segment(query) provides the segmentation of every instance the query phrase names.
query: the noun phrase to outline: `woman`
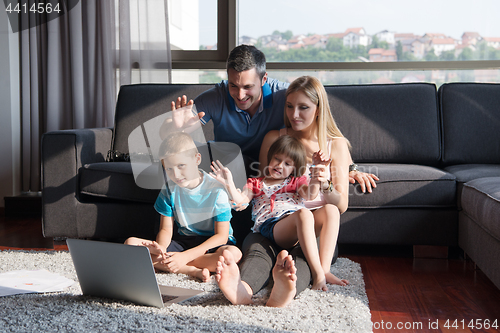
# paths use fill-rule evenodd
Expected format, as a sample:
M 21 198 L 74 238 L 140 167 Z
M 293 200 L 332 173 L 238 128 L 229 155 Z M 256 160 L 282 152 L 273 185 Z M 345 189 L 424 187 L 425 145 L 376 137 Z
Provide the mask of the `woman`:
M 264 138 L 260 152 L 260 160 L 261 172 L 268 163 L 266 154 L 273 142 L 283 135 L 289 135 L 298 139 L 306 148 L 309 170 L 321 180 L 321 192 L 316 198 L 306 203 L 306 207 L 312 210 L 314 214 L 329 214 L 327 219 L 334 219 L 336 226 L 336 235 L 328 242 L 321 242 L 319 251 L 330 255 L 335 249 L 340 221 L 340 215 L 347 209 L 348 203 L 349 166 L 352 162 L 349 151 L 349 143 L 337 127 L 331 114 L 325 89 L 318 79 L 308 76 L 304 76 L 295 80 L 287 89 L 285 108 L 285 129 L 270 131 Z M 259 234 L 254 233 L 247 236 L 243 245 L 244 257 L 241 262 L 239 269 L 230 253 L 224 252 L 218 263 L 216 279 L 225 296 L 234 304 L 250 304 L 252 295 L 266 285 L 272 268 L 274 284 L 267 306 L 283 307 L 290 303 L 294 296 L 306 288 L 309 284 L 311 276 L 309 269 L 298 249 L 292 251 L 293 258 L 284 250 L 278 253 L 276 247 Z M 373 182 L 378 179 L 375 175 L 359 173 L 360 178 Z M 313 154 L 322 155 L 318 164 L 312 166 Z M 328 203 L 329 210 L 318 209 Z M 318 226 L 317 234 L 321 233 L 322 227 Z M 276 264 L 272 267 L 274 257 L 276 257 Z

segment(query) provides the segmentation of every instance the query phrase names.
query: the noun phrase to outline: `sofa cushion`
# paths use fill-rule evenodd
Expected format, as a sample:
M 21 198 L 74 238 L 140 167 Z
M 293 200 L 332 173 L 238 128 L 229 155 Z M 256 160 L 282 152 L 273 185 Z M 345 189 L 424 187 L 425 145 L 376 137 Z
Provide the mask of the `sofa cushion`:
M 355 162 L 376 163 L 404 163 L 436 166 L 440 160 L 440 130 L 439 115 L 437 105 L 437 92 L 434 84 L 420 83 L 410 83 L 408 84 L 325 86 L 328 96 L 333 116 L 344 135 L 350 140 L 352 147 L 351 155 Z
M 341 215 L 341 224 L 338 242 L 341 244 L 374 244 L 421 245 L 456 246 L 458 238 L 458 228 L 457 219 L 458 213 L 456 208 L 441 209 L 429 208 L 403 208 L 357 209 L 348 209 L 345 213 Z
M 362 193 L 358 184 L 354 185 L 350 185 L 349 202 L 349 208 L 373 208 L 432 207 L 456 207 L 456 186 L 455 177 L 451 174 L 436 168 L 427 166 L 403 164 L 359 164 L 359 170 L 375 174 L 381 179 L 377 183 L 377 188 L 371 193 Z
M 185 95 L 192 100 L 201 93 L 213 87 L 213 84 L 137 84 L 135 85 L 125 85 L 121 87 L 117 101 L 115 113 L 115 123 L 113 137 L 113 149 L 122 152 L 129 152 L 128 143 L 128 139 L 133 130 L 144 123 L 171 110 L 171 102 L 176 100 L 180 96 Z M 205 125 L 203 128 L 205 134 L 206 140 L 213 140 L 213 133 L 210 133 L 210 127 Z
M 500 177 L 487 177 L 473 180 L 465 184 L 463 189 L 461 202 L 462 208 L 462 213 L 468 216 L 493 237 L 500 241 Z
M 500 164 L 464 164 L 462 165 L 456 165 L 445 167 L 444 170 L 455 175 L 457 182 L 462 184 L 478 178 L 495 177 L 500 177 Z
M 153 204 L 158 196 L 159 189 L 147 189 L 139 187 L 135 182 L 132 170 L 131 163 L 127 162 L 104 162 L 100 163 L 87 164 L 82 167 L 79 174 L 80 194 L 85 196 L 89 196 L 110 199 L 149 203 Z
M 457 184 L 457 204 L 460 210 L 461 208 L 461 196 L 464 184 L 472 180 L 480 178 L 491 177 L 500 177 L 500 165 L 492 164 L 464 164 L 462 165 L 456 165 L 445 167 L 444 170 L 456 176 Z
M 472 163 L 481 164 L 500 164 L 500 108 L 500 84 L 464 83 L 452 83 L 442 85 L 438 91 L 440 107 L 442 113 L 443 153 L 443 161 L 444 165 L 468 164 Z

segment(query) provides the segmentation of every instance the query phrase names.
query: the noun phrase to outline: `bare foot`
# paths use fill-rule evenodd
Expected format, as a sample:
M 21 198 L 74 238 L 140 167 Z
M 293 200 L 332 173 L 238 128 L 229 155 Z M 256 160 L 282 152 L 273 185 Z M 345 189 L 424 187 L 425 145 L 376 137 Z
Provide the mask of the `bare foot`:
M 326 279 L 320 279 L 316 281 L 313 280 L 313 282 L 311 288 L 313 290 L 317 290 L 328 291 L 328 288 L 326 283 Z
M 150 241 L 152 242 L 143 242 L 142 245 L 148 248 L 151 254 L 153 254 L 160 255 L 164 253 L 160 245 L 155 241 Z
M 183 273 L 199 279 L 203 282 L 206 282 L 210 281 L 210 271 L 206 268 L 202 268 L 202 269 L 191 266 L 187 266 L 185 270 L 183 270 Z
M 227 299 L 233 304 L 252 304 L 252 296 L 253 294 L 250 287 L 241 280 L 239 268 L 235 262 L 233 254 L 229 250 L 224 250 L 217 263 L 216 272 L 216 282 L 218 283 L 219 287 Z
M 297 280 L 295 263 L 291 255 L 290 256 L 285 249 L 278 254 L 275 266 L 272 271 L 274 283 L 270 296 L 266 305 L 272 307 L 285 307 L 292 301 L 296 293 L 296 282 Z
M 165 254 L 159 244 L 155 241 L 150 241 L 152 242 L 143 242 L 141 245 L 148 248 L 150 253 L 153 264 L 155 265 L 161 261 L 165 259 Z
M 201 274 L 201 279 L 203 282 L 207 282 L 210 281 L 210 272 L 207 268 L 203 268 Z
M 326 272 L 328 273 L 325 273 L 326 281 L 327 283 L 334 284 L 342 286 L 346 286 L 349 285 L 349 281 L 344 279 L 340 279 L 330 272 Z

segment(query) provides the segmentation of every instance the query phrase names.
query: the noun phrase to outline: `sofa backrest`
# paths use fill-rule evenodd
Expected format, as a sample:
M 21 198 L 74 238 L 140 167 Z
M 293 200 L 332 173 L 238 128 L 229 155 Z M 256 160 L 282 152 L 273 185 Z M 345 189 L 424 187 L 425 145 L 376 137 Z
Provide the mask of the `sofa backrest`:
M 436 88 L 434 84 L 420 83 L 400 84 L 329 86 L 325 87 L 327 92 L 332 113 L 334 118 L 345 137 L 349 139 L 352 146 L 351 154 L 355 162 L 420 164 L 433 166 L 439 164 L 441 154 L 440 147 L 440 127 Z
M 434 84 L 420 83 L 401 84 L 325 86 L 328 96 L 333 116 L 342 132 L 351 142 L 353 160 L 357 162 L 388 163 L 411 163 L 429 165 L 438 165 L 441 157 L 441 129 L 436 88 Z M 128 138 L 131 132 L 143 123 L 171 110 L 171 102 L 184 94 L 191 100 L 201 93 L 213 87 L 213 84 L 137 84 L 122 86 L 117 100 L 112 149 L 129 153 Z M 212 127 L 206 125 L 202 127 L 208 141 L 213 139 Z
M 143 123 L 167 112 L 171 110 L 171 102 L 184 95 L 193 100 L 201 93 L 213 87 L 213 84 L 137 84 L 135 85 L 127 85 L 121 86 L 116 106 L 112 149 L 125 153 L 129 153 L 128 143 L 128 139 L 131 132 Z M 213 136 L 210 125 L 204 125 L 203 130 L 207 140 L 213 140 Z
M 500 163 L 500 84 L 474 83 L 449 83 L 441 86 L 438 91 L 439 100 L 442 116 L 443 150 L 444 148 L 443 161 L 444 166 L 460 164 L 481 164 Z

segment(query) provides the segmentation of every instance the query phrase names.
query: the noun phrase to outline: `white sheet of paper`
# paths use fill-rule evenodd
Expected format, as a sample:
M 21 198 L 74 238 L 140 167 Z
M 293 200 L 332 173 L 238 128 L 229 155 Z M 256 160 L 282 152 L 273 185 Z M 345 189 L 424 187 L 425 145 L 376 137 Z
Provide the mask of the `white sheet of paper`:
M 42 269 L 33 271 L 25 270 L 13 271 L 4 273 L 0 273 L 0 296 L 5 296 L 28 293 L 36 293 L 53 292 L 62 291 L 76 282 L 74 281 L 54 273 Z

